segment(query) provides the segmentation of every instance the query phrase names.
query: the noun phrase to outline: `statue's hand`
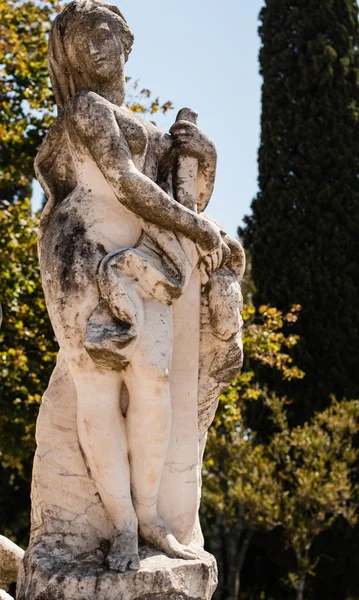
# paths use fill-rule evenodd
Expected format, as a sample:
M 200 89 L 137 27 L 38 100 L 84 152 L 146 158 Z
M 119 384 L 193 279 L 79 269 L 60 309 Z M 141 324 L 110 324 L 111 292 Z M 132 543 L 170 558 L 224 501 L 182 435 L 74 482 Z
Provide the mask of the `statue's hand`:
M 204 216 L 200 216 L 201 219 L 206 230 L 205 234 L 197 244 L 198 251 L 201 258 L 199 264 L 201 273 L 202 283 L 204 286 L 208 280 L 208 275 L 214 271 L 222 265 L 230 255 L 230 250 L 224 241 L 220 229 L 213 221 L 209 220 Z
M 174 122 L 176 123 L 169 130 L 172 137 L 172 147 L 182 156 L 188 156 L 197 158 L 200 163 L 204 161 L 212 160 L 216 160 L 216 149 L 213 143 L 205 133 L 196 125 L 188 121 L 182 120 Z

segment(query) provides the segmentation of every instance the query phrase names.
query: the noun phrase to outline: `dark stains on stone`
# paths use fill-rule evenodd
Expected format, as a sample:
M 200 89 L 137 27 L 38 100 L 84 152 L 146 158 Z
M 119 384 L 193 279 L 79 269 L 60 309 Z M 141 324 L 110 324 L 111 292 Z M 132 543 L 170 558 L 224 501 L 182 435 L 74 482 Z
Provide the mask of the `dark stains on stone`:
M 107 254 L 107 252 L 105 248 L 102 243 L 97 243 L 97 250 L 104 256 L 108 255 Z
M 85 278 L 92 279 L 94 272 L 94 255 L 98 253 L 99 248 L 88 238 L 87 233 L 86 225 L 77 212 L 73 211 L 74 214 L 60 211 L 54 217 L 51 229 L 55 236 L 55 243 L 53 246 L 53 251 L 55 255 L 55 260 L 58 264 L 60 283 L 63 290 L 67 292 L 73 289 L 78 289 Z M 104 247 L 101 252 L 103 255 Z
M 101 300 L 90 316 L 84 340 L 84 345 L 86 350 L 96 364 L 102 368 L 118 370 L 123 370 L 129 363 L 128 359 L 121 350 L 137 337 L 134 329 L 130 323 L 117 319 L 113 316 L 109 307 L 105 301 Z
M 213 347 L 217 349 L 215 353 L 209 369 L 209 375 L 218 381 L 228 381 L 228 384 L 240 372 L 243 361 L 243 351 L 241 346 L 238 342 L 238 338 L 241 334 L 239 334 L 227 342 L 221 342 L 213 343 Z
M 64 592 L 59 587 L 56 582 L 47 586 L 45 590 L 41 592 L 36 596 L 36 600 L 64 600 L 65 598 Z

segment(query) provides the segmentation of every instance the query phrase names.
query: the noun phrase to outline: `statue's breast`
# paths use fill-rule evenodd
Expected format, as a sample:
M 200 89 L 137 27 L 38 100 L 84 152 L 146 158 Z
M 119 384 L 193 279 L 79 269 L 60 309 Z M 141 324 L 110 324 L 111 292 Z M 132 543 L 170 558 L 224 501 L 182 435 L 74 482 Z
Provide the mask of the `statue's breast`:
M 148 142 L 148 134 L 146 128 L 141 119 L 136 116 L 126 108 L 115 108 L 115 117 L 119 127 L 127 142 L 132 156 L 137 168 L 142 171 L 146 154 Z

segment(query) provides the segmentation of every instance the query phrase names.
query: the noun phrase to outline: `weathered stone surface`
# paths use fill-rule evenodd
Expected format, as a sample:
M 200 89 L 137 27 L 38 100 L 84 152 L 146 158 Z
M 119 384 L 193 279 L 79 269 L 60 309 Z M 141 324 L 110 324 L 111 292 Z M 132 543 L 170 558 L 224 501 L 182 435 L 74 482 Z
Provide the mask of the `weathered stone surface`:
M 24 555 L 24 551 L 18 546 L 3 536 L 0 535 L 0 600 L 8 600 L 12 598 L 6 593 L 6 591 L 11 583 L 16 582 L 18 574 L 19 567 Z
M 120 10 L 97 0 L 77 0 L 70 3 L 54 22 L 49 42 L 49 70 L 60 113 L 39 150 L 35 170 L 48 199 L 41 218 L 39 244 L 42 279 L 49 314 L 60 348 L 57 364 L 44 396 L 37 424 L 37 448 L 33 470 L 31 540 L 19 576 L 17 600 L 144 600 L 148 597 L 210 600 L 216 583 L 215 560 L 204 551 L 198 515 L 201 487 L 201 466 L 207 430 L 214 416 L 219 396 L 242 366 L 240 281 L 244 270 L 244 255 L 241 246 L 204 212 L 213 191 L 216 167 L 216 151 L 212 141 L 198 128 L 195 112 L 183 108 L 167 135 L 126 108 L 124 66 L 134 39 Z
M 13 600 L 13 597 L 8 594 L 5 590 L 1 589 L 0 590 L 0 600 Z
M 150 548 L 143 548 L 140 553 L 141 565 L 139 570 L 121 574 L 108 570 L 104 565 L 106 549 L 98 550 L 96 557 L 88 555 L 71 560 L 70 553 L 65 556 L 63 543 L 57 553 L 55 540 L 49 539 L 45 542 L 44 538 L 40 544 L 35 544 L 24 560 L 17 597 L 20 600 L 27 598 L 34 600 L 64 600 L 69 598 L 79 600 L 145 600 L 151 598 L 178 600 L 184 599 L 195 600 L 207 600 L 211 598 L 217 584 L 217 573 L 214 558 L 202 550 L 199 559 L 188 561 L 177 559 L 171 559 Z

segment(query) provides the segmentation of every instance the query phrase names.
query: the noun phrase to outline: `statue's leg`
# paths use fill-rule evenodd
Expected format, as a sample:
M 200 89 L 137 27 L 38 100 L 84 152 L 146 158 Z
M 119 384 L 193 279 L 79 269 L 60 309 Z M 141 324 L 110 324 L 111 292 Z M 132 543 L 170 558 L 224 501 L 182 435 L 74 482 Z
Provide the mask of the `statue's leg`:
M 125 380 L 129 393 L 129 404 L 126 416 L 127 431 L 130 457 L 132 495 L 139 522 L 140 533 L 145 540 L 172 557 L 195 558 L 195 554 L 177 541 L 166 524 L 157 514 L 157 498 L 169 441 L 171 425 L 170 373 L 173 339 L 173 321 L 172 308 L 155 300 L 145 300 L 145 309 L 144 329 L 133 357 L 125 372 Z
M 79 441 L 86 458 L 91 474 L 103 502 L 118 532 L 108 556 L 107 561 L 110 568 L 123 572 L 128 568 L 139 569 L 138 546 L 138 524 L 131 497 L 127 439 L 125 423 L 120 406 L 120 396 L 122 381 L 121 373 L 111 370 L 98 369 L 84 349 L 71 356 L 67 355 L 66 359 L 76 387 L 78 402 L 78 412 L 77 417 Z

